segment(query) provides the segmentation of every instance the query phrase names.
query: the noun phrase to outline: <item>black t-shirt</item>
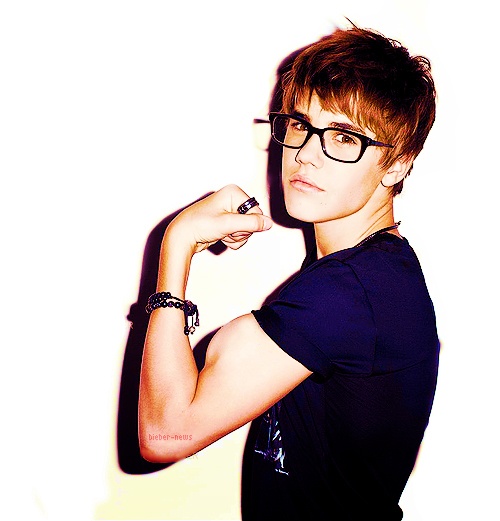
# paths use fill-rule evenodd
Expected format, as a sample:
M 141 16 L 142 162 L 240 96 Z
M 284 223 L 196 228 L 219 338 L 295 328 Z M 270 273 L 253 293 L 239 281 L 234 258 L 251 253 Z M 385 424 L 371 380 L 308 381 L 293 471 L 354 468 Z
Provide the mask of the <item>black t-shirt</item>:
M 253 313 L 263 330 L 287 353 L 314 373 L 278 403 L 262 418 L 250 471 L 250 488 L 244 491 L 243 520 L 306 520 L 399 520 L 403 517 L 398 502 L 413 467 L 430 413 L 436 384 L 439 348 L 434 311 L 417 257 L 407 241 L 391 234 L 380 234 L 361 246 L 340 251 L 311 262 L 282 290 L 277 300 Z

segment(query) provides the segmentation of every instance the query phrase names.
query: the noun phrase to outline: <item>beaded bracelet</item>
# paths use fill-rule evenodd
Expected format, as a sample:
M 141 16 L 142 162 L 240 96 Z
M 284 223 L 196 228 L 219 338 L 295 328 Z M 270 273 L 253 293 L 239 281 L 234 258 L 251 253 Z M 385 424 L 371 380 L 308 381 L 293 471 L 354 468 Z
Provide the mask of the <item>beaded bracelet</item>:
M 158 308 L 174 307 L 174 308 L 182 310 L 184 313 L 185 321 L 184 334 L 186 335 L 193 334 L 195 330 L 195 326 L 199 326 L 199 314 L 197 306 L 189 300 L 183 300 L 174 296 L 169 292 L 158 292 L 149 297 L 145 310 L 149 314 L 154 310 Z M 189 318 L 191 318 L 191 325 L 189 325 Z

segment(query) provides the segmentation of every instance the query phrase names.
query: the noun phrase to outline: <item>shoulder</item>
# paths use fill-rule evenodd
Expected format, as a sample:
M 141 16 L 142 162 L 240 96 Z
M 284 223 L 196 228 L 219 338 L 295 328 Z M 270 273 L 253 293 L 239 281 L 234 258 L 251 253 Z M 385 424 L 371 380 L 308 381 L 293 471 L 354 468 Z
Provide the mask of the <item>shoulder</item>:
M 367 374 L 371 371 L 375 344 L 376 332 L 372 310 L 363 287 L 354 271 L 349 264 L 332 257 L 325 257 L 304 269 L 282 290 L 277 299 L 253 313 L 259 325 L 270 338 L 287 353 L 313 372 L 327 378 L 335 369 Z

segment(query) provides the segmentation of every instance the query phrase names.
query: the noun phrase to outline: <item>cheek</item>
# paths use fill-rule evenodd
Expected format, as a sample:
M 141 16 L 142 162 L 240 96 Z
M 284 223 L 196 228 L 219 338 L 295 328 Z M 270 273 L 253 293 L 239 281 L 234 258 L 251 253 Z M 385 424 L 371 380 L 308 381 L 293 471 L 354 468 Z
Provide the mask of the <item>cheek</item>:
M 379 184 L 382 174 L 375 157 L 371 154 L 367 152 L 358 163 L 350 164 L 344 164 L 342 169 L 340 175 L 336 176 L 336 180 L 338 184 L 338 188 L 343 190 L 345 194 L 349 193 L 351 197 L 366 200 L 372 196 Z
M 376 187 L 376 182 L 372 173 L 358 172 L 353 169 L 345 168 L 340 175 L 332 176 L 328 184 L 333 193 L 337 193 L 350 200 L 363 199 L 373 192 Z
M 378 169 L 373 167 L 366 168 L 363 164 L 357 165 L 339 164 L 340 166 L 332 168 L 327 177 L 324 177 L 325 182 L 322 186 L 326 191 L 327 196 L 322 201 L 323 208 L 326 212 L 339 217 L 343 217 L 355 213 L 364 207 L 370 200 L 378 187 L 379 179 Z
M 283 178 L 284 178 L 292 174 L 298 169 L 299 165 L 295 160 L 298 151 L 291 149 L 283 147 L 282 158 L 282 174 Z

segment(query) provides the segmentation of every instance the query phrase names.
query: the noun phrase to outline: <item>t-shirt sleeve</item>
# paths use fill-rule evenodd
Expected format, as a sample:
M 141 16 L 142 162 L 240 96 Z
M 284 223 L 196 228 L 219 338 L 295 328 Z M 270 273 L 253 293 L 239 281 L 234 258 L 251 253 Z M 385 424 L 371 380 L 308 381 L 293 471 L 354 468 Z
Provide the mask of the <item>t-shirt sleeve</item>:
M 363 287 L 350 267 L 334 259 L 329 259 L 324 262 L 319 261 L 301 273 L 281 291 L 278 299 L 256 311 L 252 311 L 261 328 L 279 347 L 314 373 L 323 379 L 327 379 L 335 372 L 362 375 L 367 375 L 371 373 L 374 361 L 376 334 L 372 310 Z

